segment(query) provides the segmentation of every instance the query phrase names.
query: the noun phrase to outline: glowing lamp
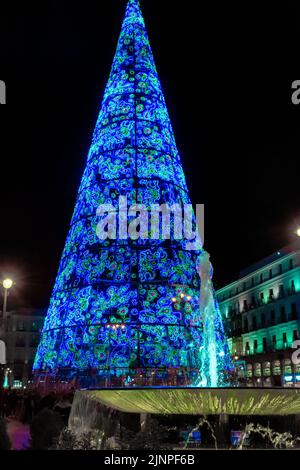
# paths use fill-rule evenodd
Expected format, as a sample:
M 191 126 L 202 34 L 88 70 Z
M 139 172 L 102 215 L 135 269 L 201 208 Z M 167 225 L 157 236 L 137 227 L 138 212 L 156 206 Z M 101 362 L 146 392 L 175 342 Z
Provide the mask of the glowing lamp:
M 179 297 L 184 298 L 184 294 L 183 293 L 179 295 L 181 296 Z
M 176 302 L 177 300 L 174 296 L 172 299 L 172 302 Z
M 13 283 L 13 281 L 9 278 L 6 279 L 2 281 L 4 282 L 2 283 L 4 288 L 6 289 L 10 289 L 12 287 Z
M 297 236 L 300 237 L 300 227 L 299 227 L 296 232 Z
M 190 301 L 192 297 L 189 295 L 188 297 L 187 295 L 187 300 Z

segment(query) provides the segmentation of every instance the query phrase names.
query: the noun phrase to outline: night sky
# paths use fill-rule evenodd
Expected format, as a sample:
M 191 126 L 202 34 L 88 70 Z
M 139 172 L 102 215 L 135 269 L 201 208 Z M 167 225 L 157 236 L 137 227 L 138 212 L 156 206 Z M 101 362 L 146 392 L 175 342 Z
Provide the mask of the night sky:
M 141 4 L 186 176 L 193 204 L 204 203 L 206 207 L 205 246 L 211 254 L 215 270 L 215 283 L 218 288 L 236 277 L 241 269 L 278 249 L 294 239 L 293 233 L 300 221 L 299 162 L 300 136 L 300 107 L 291 103 L 291 83 L 300 78 L 299 63 L 299 6 L 294 2 L 254 6 L 254 2 L 226 2 L 222 5 L 196 0 L 142 0 Z M 67 233 L 88 150 L 114 54 L 127 0 L 69 1 L 53 0 L 41 2 L 38 8 L 33 2 L 22 2 L 21 6 L 1 5 L 0 58 L 0 79 L 7 83 L 7 105 L 0 108 L 1 201 L 0 266 L 1 275 L 11 275 L 16 281 L 11 303 L 29 306 L 47 306 Z

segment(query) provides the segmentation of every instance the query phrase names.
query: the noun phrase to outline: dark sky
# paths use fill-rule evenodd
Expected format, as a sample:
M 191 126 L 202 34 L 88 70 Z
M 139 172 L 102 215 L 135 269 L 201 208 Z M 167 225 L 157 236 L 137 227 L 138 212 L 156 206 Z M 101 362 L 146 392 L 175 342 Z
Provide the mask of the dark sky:
M 206 248 L 211 254 L 215 269 L 216 286 L 220 286 L 233 279 L 241 269 L 278 249 L 293 239 L 293 231 L 300 222 L 299 159 L 300 137 L 300 107 L 291 103 L 291 83 L 300 78 L 299 63 L 299 8 L 296 2 L 254 2 L 201 2 L 197 0 L 141 0 L 142 6 L 151 42 L 193 202 L 206 204 Z M 7 82 L 7 105 L 0 108 L 1 201 L 0 274 L 13 276 L 17 282 L 12 300 L 28 305 L 47 306 L 71 217 L 93 130 L 118 39 L 126 0 L 69 1 L 53 0 L 41 2 L 38 7 L 32 2 L 1 6 L 0 57 L 0 79 Z

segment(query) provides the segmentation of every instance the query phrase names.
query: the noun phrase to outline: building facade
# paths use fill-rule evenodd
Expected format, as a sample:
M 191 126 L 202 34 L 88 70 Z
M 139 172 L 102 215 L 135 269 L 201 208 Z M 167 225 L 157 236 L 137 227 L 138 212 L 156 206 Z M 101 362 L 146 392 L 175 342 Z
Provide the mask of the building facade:
M 32 369 L 36 351 L 39 341 L 40 335 L 43 325 L 46 311 L 42 309 L 23 308 L 7 312 L 5 320 L 3 338 L 6 345 L 6 356 L 5 379 L 5 385 L 20 388 L 28 385 L 32 378 Z
M 292 357 L 295 352 L 294 344 L 300 337 L 300 239 L 296 241 L 240 273 L 239 279 L 217 291 L 217 296 L 224 321 L 230 349 L 232 355 L 240 367 L 240 375 L 247 386 L 300 386 L 300 367 Z

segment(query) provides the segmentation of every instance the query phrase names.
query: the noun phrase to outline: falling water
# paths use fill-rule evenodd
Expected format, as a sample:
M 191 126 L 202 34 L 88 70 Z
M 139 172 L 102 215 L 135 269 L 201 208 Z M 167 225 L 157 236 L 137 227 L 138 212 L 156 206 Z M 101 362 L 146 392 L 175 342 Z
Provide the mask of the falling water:
M 184 448 L 186 449 L 188 446 L 193 435 L 193 433 L 199 431 L 204 425 L 208 425 L 207 426 L 211 432 L 211 436 L 213 437 L 215 445 L 215 449 L 218 450 L 217 439 L 215 435 L 215 432 L 213 427 L 206 417 L 204 415 L 204 417 L 200 419 L 199 423 L 197 425 L 194 429 L 192 429 L 187 438 Z
M 300 443 L 300 437 L 294 437 L 291 433 L 287 432 L 281 433 L 274 431 L 268 427 L 265 427 L 259 424 L 257 425 L 251 423 L 246 425 L 244 433 L 239 445 L 237 448 L 238 450 L 242 450 L 245 444 L 246 439 L 248 439 L 251 434 L 259 434 L 262 438 L 267 439 L 270 443 L 275 449 L 284 447 L 288 449 L 294 448 L 298 441 Z
M 82 391 L 77 391 L 74 398 L 68 424 L 69 429 L 75 434 L 79 436 L 91 432 L 95 431 L 103 433 L 103 445 L 108 440 L 119 433 L 119 425 L 118 412 L 112 409 L 107 407 L 89 395 L 88 392 Z
M 68 424 L 69 429 L 76 434 L 83 434 L 90 431 L 94 429 L 101 429 L 103 426 L 103 419 L 101 407 L 101 404 L 90 398 L 85 393 L 81 391 L 77 391 L 74 398 Z
M 260 435 L 264 439 L 265 439 L 272 445 L 274 449 L 280 449 L 284 448 L 289 449 L 295 448 L 296 444 L 300 441 L 300 437 L 294 436 L 289 432 L 282 433 L 272 430 L 269 426 L 267 427 L 263 426 L 259 424 L 250 423 L 246 425 L 246 426 L 241 439 L 236 449 L 241 451 L 245 446 L 246 440 L 248 440 L 251 435 L 256 434 Z M 218 450 L 218 444 L 217 439 L 214 428 L 205 416 L 204 416 L 194 428 L 190 432 L 186 440 L 184 447 L 186 449 L 190 443 L 193 437 L 193 433 L 198 431 L 205 425 L 208 427 L 214 440 L 215 449 Z
M 200 376 L 193 385 L 197 387 L 215 387 L 224 385 L 222 376 L 220 372 L 225 366 L 226 361 L 231 361 L 229 356 L 226 351 L 226 338 L 220 338 L 216 330 L 218 322 L 220 324 L 219 328 L 222 329 L 220 313 L 218 307 L 215 297 L 212 279 L 213 272 L 213 268 L 211 263 L 209 254 L 203 250 L 198 260 L 198 271 L 201 281 L 199 305 L 200 320 L 203 325 L 203 343 L 201 351 L 201 371 Z

